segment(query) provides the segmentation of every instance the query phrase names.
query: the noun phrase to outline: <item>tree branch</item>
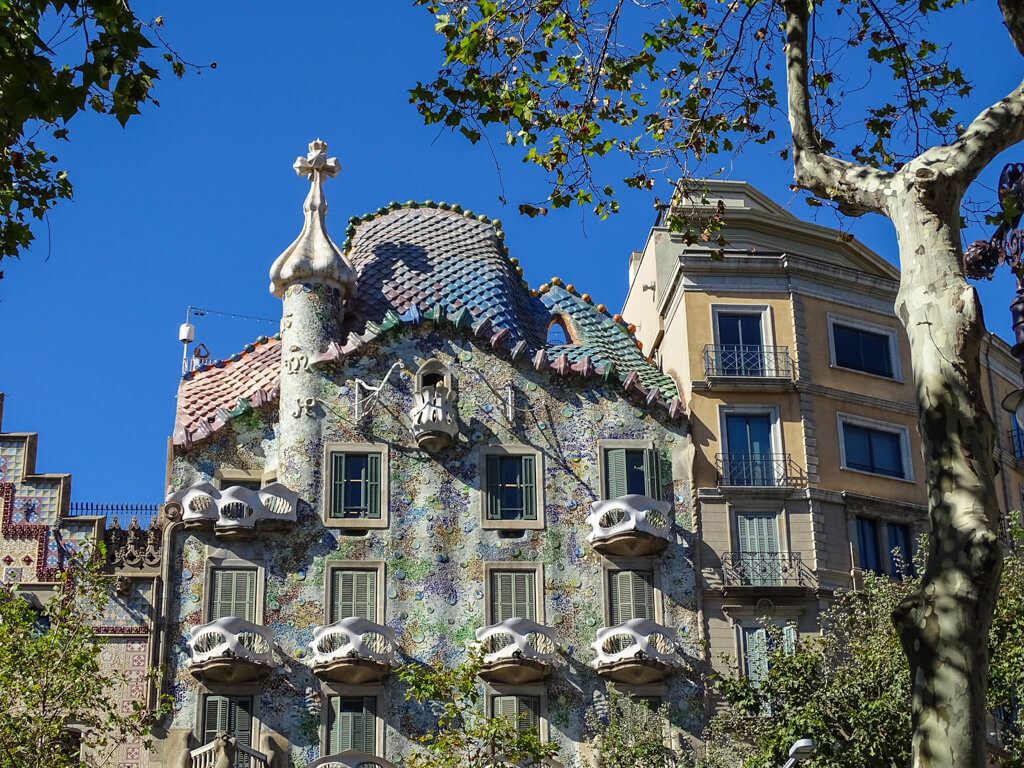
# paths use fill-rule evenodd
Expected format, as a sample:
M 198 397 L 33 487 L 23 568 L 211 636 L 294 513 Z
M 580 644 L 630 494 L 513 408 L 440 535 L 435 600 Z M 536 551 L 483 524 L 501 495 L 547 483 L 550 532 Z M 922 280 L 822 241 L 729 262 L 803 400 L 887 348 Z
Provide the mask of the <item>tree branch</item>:
M 836 202 L 843 213 L 853 215 L 883 211 L 883 200 L 880 192 L 891 180 L 892 174 L 876 169 L 842 160 L 828 154 L 823 148 L 815 131 L 811 115 L 808 82 L 807 29 L 810 13 L 808 0 L 784 0 L 783 4 L 786 15 L 786 49 L 788 112 L 793 141 L 794 179 L 797 185 L 816 195 Z
M 946 173 L 964 189 L 973 181 L 999 153 L 1024 139 L 1024 79 L 1020 84 L 1009 94 L 977 115 L 960 137 L 950 145 L 935 150 L 942 158 L 947 167 Z M 923 157 L 931 153 L 927 151 Z
M 999 7 L 1008 32 L 1013 43 L 1018 52 L 1024 55 L 1024 6 L 1017 0 L 999 0 Z

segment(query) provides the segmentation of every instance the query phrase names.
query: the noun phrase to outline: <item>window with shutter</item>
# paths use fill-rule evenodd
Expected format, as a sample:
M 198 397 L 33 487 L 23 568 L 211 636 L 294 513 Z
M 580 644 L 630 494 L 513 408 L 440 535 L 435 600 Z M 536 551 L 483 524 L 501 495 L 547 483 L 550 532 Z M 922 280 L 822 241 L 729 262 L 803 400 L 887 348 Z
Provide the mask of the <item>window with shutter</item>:
M 208 695 L 205 702 L 203 726 L 204 744 L 209 744 L 220 732 L 226 732 L 235 737 L 238 742 L 248 747 L 252 747 L 252 713 L 253 701 L 251 697 Z M 237 753 L 233 768 L 249 768 L 249 757 L 242 753 Z
M 604 451 L 605 473 L 605 492 L 608 499 L 616 498 L 629 494 L 637 494 L 659 499 L 661 495 L 659 478 L 657 453 L 652 449 L 609 448 Z
M 532 455 L 492 455 L 487 455 L 485 463 L 486 515 L 487 520 L 525 520 L 534 521 L 538 519 L 537 499 L 536 457 Z
M 224 568 L 213 568 L 210 572 L 210 588 L 209 620 L 213 621 L 224 617 L 236 617 L 251 622 L 255 622 L 256 610 L 257 580 L 258 571 L 254 569 Z
M 738 548 L 740 557 L 740 566 L 743 583 L 755 586 L 769 586 L 781 584 L 781 560 L 778 553 L 777 524 L 776 515 L 769 513 L 739 513 L 737 517 Z
M 637 618 L 655 620 L 653 576 L 653 571 L 628 569 L 609 571 L 609 602 L 611 626 L 617 626 L 627 621 Z
M 351 617 L 357 617 L 377 622 L 377 571 L 365 569 L 332 569 L 330 610 L 328 618 L 330 623 Z
M 513 618 L 525 618 L 536 622 L 536 573 L 532 571 L 495 571 L 490 573 L 491 611 L 491 624 L 497 623 Z
M 530 729 L 539 730 L 540 722 L 540 699 L 536 696 L 514 695 L 504 695 L 492 697 L 492 716 L 502 718 L 515 724 L 518 730 L 525 730 Z
M 355 750 L 371 755 L 376 755 L 376 699 L 372 697 L 336 697 L 329 698 L 328 721 L 328 742 L 327 749 L 329 754 L 336 754 L 350 750 Z
M 747 678 L 757 687 L 768 673 L 768 656 L 767 635 L 764 627 L 743 627 L 743 636 L 744 671 Z
M 333 452 L 331 456 L 331 496 L 330 517 L 337 519 L 379 519 L 381 515 L 382 494 L 381 489 L 381 454 L 376 452 Z

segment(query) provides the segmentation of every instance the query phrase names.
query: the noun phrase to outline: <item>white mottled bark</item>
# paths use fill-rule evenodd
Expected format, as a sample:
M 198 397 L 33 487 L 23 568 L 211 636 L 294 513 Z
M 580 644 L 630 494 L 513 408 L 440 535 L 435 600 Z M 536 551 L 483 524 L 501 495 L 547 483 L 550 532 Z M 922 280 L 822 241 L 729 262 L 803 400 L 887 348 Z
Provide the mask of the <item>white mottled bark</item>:
M 1024 138 L 1024 84 L 977 116 L 955 143 L 929 149 L 896 173 L 865 168 L 832 157 L 823 151 L 811 121 L 807 85 L 807 25 L 810 10 L 806 0 L 784 0 L 787 17 L 787 80 L 796 183 L 814 194 L 834 201 L 847 213 L 877 212 L 891 219 L 898 234 L 901 280 L 895 308 L 909 335 L 915 387 L 920 405 L 919 421 L 931 526 L 929 559 L 921 588 L 893 614 L 909 662 L 913 681 L 914 768 L 983 768 L 985 764 L 985 698 L 988 664 L 987 640 L 1001 569 L 995 477 L 993 423 L 982 398 L 979 356 L 985 329 L 976 291 L 965 281 L 959 229 L 960 204 L 965 189 L 999 152 Z M 1015 16 L 1006 23 L 1019 50 L 1024 24 Z M 1001 0 L 1015 12 L 1020 0 Z

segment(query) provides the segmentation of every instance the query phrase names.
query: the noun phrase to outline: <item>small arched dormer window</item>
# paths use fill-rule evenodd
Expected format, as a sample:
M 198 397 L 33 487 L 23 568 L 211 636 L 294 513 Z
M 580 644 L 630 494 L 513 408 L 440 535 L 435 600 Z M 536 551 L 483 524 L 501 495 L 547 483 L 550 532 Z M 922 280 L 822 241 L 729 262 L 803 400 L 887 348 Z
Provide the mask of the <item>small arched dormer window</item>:
M 569 345 L 575 343 L 574 339 L 567 322 L 563 316 L 559 315 L 552 318 L 548 326 L 546 340 L 547 346 L 560 346 Z
M 446 366 L 436 358 L 432 358 L 424 362 L 416 372 L 416 389 L 421 390 L 425 387 L 433 387 L 442 386 L 450 390 L 452 389 L 452 375 Z

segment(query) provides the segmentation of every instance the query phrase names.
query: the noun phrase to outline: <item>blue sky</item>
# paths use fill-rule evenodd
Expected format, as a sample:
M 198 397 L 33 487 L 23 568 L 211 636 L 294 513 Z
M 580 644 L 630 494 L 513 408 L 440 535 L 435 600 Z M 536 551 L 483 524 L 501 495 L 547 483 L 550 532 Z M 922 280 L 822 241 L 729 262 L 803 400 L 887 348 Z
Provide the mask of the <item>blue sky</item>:
M 611 308 L 622 307 L 629 251 L 642 247 L 653 218 L 652 195 L 669 196 L 668 186 L 622 198 L 624 212 L 604 223 L 567 210 L 530 220 L 516 214 L 515 202 L 544 197 L 544 179 L 497 146 L 500 179 L 490 150 L 423 125 L 408 100 L 407 88 L 433 75 L 441 47 L 427 12 L 402 0 L 372 3 L 211 3 L 192 0 L 163 6 L 140 2 L 135 9 L 144 18 L 164 14 L 166 36 L 188 60 L 218 62 L 217 70 L 158 84 L 159 108 L 149 108 L 122 130 L 113 120 L 84 115 L 71 123 L 71 142 L 57 148 L 74 184 L 76 200 L 53 211 L 35 246 L 19 261 L 5 259 L 0 287 L 0 326 L 5 330 L 0 390 L 6 392 L 3 427 L 7 431 L 39 431 L 38 471 L 73 473 L 72 498 L 79 501 L 162 501 L 166 440 L 172 430 L 181 354 L 176 332 L 188 305 L 272 319 L 273 324 L 208 316 L 195 319 L 197 334 L 217 358 L 228 356 L 259 335 L 276 332 L 281 303 L 268 292 L 268 266 L 300 231 L 306 183 L 296 177 L 290 165 L 314 137 L 326 140 L 343 169 L 324 189 L 330 205 L 329 229 L 340 244 L 347 219 L 395 200 L 445 200 L 503 220 L 511 255 L 519 258 L 532 287 L 557 274 Z M 939 35 L 957 33 L 956 54 L 977 84 L 974 110 L 1002 96 L 1020 80 L 1022 66 L 995 14 L 995 2 L 973 2 L 946 21 Z M 804 219 L 810 209 L 788 190 L 792 171 L 757 147 L 729 163 L 725 177 L 747 180 Z M 982 290 L 990 328 L 1006 338 L 1012 284 L 1008 274 Z M 870 247 L 895 262 L 895 238 L 889 223 L 876 216 L 852 222 L 848 228 Z M 992 166 L 985 179 L 991 186 L 1002 162 L 1024 158 L 1021 148 Z M 832 226 L 838 220 L 828 211 L 817 222 Z

